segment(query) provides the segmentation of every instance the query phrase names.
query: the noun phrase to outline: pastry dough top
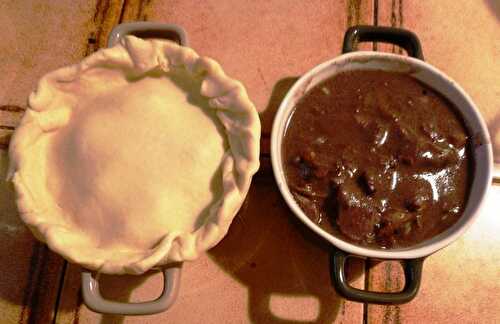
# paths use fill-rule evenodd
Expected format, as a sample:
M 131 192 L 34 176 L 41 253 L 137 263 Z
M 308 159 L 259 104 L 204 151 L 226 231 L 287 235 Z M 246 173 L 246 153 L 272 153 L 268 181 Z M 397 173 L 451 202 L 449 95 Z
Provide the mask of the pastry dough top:
M 49 73 L 40 80 L 37 91 L 30 96 L 30 105 L 10 144 L 10 176 L 15 184 L 21 216 L 36 236 L 67 259 L 90 269 L 106 273 L 141 273 L 161 264 L 195 259 L 200 253 L 216 244 L 224 237 L 233 218 L 245 198 L 252 176 L 258 168 L 260 123 L 255 108 L 240 83 L 226 76 L 218 64 L 209 58 L 200 57 L 192 50 L 167 41 L 146 40 L 127 35 L 116 47 L 96 52 L 78 64 Z

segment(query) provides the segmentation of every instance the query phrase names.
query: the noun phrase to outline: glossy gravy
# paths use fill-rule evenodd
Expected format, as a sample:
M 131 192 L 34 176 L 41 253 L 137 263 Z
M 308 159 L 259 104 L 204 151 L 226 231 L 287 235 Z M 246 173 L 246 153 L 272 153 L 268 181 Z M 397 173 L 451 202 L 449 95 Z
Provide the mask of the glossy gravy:
M 442 232 L 452 225 L 460 218 L 467 200 L 471 163 L 468 135 L 462 122 L 449 102 L 433 90 L 406 74 L 380 71 L 351 71 L 338 74 L 311 89 L 298 103 L 289 121 L 284 141 L 285 173 L 288 185 L 298 204 L 309 217 L 328 232 L 359 245 L 386 248 L 406 247 L 421 242 Z

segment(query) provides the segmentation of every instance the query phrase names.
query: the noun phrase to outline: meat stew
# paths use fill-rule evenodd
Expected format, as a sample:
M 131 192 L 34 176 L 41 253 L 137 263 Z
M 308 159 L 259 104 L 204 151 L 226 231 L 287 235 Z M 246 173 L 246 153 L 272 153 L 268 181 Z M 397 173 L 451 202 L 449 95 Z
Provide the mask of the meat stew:
M 460 217 L 466 204 L 473 160 L 470 157 L 470 141 L 463 122 L 451 104 L 437 92 L 407 74 L 372 70 L 342 72 L 314 87 L 301 98 L 289 120 L 284 140 L 284 168 L 288 186 L 298 204 L 307 216 L 328 232 L 358 245 L 382 248 L 394 248 L 411 246 L 439 234 L 454 224 Z

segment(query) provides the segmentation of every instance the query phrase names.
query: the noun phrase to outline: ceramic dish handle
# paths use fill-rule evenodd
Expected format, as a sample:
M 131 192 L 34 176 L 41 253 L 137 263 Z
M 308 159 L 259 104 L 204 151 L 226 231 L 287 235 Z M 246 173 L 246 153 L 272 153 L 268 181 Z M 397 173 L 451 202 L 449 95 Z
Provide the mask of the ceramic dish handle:
M 405 277 L 405 285 L 402 291 L 393 293 L 381 292 L 376 292 L 358 289 L 350 286 L 347 280 L 345 270 L 345 263 L 348 258 L 354 256 L 337 249 L 331 253 L 330 266 L 330 275 L 335 288 L 338 293 L 349 300 L 366 303 L 381 304 L 400 304 L 408 302 L 415 297 L 419 289 L 421 280 L 421 276 L 424 258 L 404 260 L 402 260 Z
M 408 30 L 399 28 L 374 26 L 357 25 L 350 28 L 345 32 L 342 52 L 345 53 L 351 52 L 356 50 L 356 45 L 360 42 L 383 42 L 397 45 L 405 49 L 409 56 L 423 60 L 424 58 L 420 42 L 416 34 Z
M 180 284 L 180 278 L 181 268 L 178 266 L 163 268 L 163 275 L 164 285 L 162 293 L 156 300 L 144 302 L 134 303 L 119 302 L 108 300 L 102 297 L 99 288 L 99 281 L 93 277 L 91 272 L 86 270 L 82 272 L 82 291 L 83 299 L 88 308 L 98 313 L 128 315 L 145 315 L 158 313 L 167 310 L 174 302 L 177 296 Z
M 149 22 L 132 22 L 130 23 L 125 23 L 115 26 L 108 37 L 108 47 L 111 47 L 118 43 L 120 39 L 127 35 L 133 35 L 142 38 L 154 38 L 171 40 L 183 46 L 187 46 L 188 44 L 187 34 L 183 28 L 174 24 L 169 24 Z

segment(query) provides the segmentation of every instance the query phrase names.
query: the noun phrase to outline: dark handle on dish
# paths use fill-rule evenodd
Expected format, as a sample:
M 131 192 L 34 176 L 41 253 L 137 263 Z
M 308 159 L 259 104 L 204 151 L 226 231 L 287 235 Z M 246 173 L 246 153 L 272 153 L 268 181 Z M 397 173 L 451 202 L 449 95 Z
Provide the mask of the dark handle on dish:
M 355 47 L 358 42 L 367 42 L 372 41 L 383 42 L 397 45 L 405 49 L 409 56 L 423 60 L 424 58 L 420 42 L 416 34 L 406 29 L 389 27 L 359 25 L 350 28 L 345 32 L 342 52 L 345 53 L 356 51 Z
M 423 263 L 423 258 L 416 259 L 402 260 L 405 276 L 405 285 L 402 291 L 393 293 L 367 291 L 358 289 L 350 286 L 347 280 L 345 272 L 345 263 L 348 257 L 354 256 L 336 248 L 331 254 L 330 259 L 330 273 L 332 281 L 337 292 L 342 296 L 349 300 L 366 303 L 381 304 L 401 304 L 411 301 L 416 295 L 420 286 Z
M 118 43 L 121 38 L 128 35 L 133 35 L 142 38 L 150 38 L 167 39 L 175 42 L 183 46 L 188 46 L 188 41 L 186 31 L 181 26 L 173 24 L 169 24 L 150 22 L 131 22 L 129 23 L 123 23 L 114 27 L 108 37 L 108 47 L 111 47 Z
M 120 302 L 108 300 L 102 297 L 99 288 L 99 281 L 93 277 L 91 272 L 86 270 L 82 271 L 82 293 L 84 302 L 88 308 L 95 312 L 107 314 L 132 315 L 146 315 L 158 313 L 165 311 L 172 306 L 178 294 L 180 282 L 180 276 L 181 270 L 180 266 L 175 266 L 163 269 L 163 277 L 164 285 L 162 293 L 156 300 L 136 303 Z

